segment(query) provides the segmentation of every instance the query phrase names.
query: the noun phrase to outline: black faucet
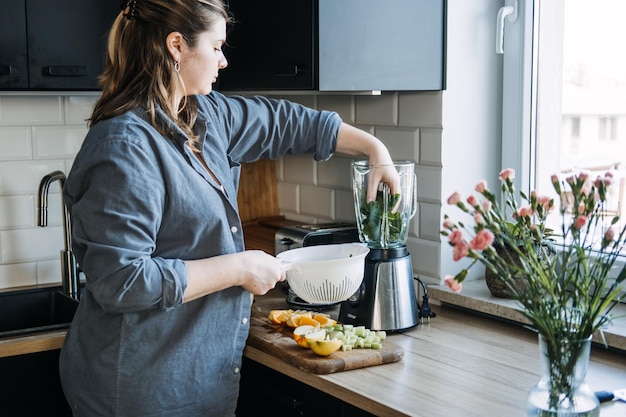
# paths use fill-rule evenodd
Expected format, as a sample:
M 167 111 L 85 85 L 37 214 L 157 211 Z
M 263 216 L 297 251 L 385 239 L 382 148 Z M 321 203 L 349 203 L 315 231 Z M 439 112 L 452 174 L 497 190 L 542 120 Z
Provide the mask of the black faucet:
M 61 252 L 61 269 L 63 289 L 66 295 L 78 301 L 80 297 L 79 290 L 79 268 L 72 250 L 71 231 L 71 220 L 69 211 L 63 200 L 63 189 L 65 184 L 66 178 L 65 174 L 61 171 L 55 171 L 44 176 L 40 182 L 38 196 L 38 214 L 37 225 L 43 227 L 47 226 L 47 216 L 48 194 L 50 185 L 55 181 L 59 181 L 61 190 L 61 200 L 63 211 L 63 222 L 64 248 Z

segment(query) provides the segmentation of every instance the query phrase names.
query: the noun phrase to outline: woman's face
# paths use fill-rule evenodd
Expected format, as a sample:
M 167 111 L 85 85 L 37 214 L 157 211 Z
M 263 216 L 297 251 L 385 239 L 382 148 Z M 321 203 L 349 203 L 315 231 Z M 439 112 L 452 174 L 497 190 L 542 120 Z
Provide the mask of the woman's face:
M 224 18 L 219 18 L 211 30 L 201 34 L 196 45 L 193 49 L 186 48 L 182 51 L 180 59 L 180 74 L 185 84 L 186 94 L 189 95 L 199 94 L 204 95 L 209 94 L 212 90 L 212 85 L 216 82 L 219 70 L 226 67 L 228 63 L 221 49 L 226 41 L 226 24 Z

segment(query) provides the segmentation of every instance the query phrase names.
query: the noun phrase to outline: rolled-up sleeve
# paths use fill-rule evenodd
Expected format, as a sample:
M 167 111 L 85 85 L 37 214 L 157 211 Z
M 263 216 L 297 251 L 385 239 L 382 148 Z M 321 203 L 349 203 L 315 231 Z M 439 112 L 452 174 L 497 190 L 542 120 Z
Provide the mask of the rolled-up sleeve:
M 314 158 L 321 161 L 329 159 L 336 149 L 338 134 L 342 121 L 337 113 L 330 111 L 318 111 L 290 101 L 257 96 L 253 97 L 242 97 L 236 96 L 226 97 L 214 91 L 208 99 L 216 109 L 213 122 L 217 124 L 223 124 L 224 131 L 230 136 L 229 152 L 232 158 L 239 162 L 249 162 L 263 158 L 277 159 L 287 154 L 313 154 Z
M 119 313 L 157 308 L 169 309 L 181 304 L 187 283 L 187 273 L 185 263 L 178 259 L 165 259 L 154 255 L 166 197 L 166 189 L 162 177 L 154 174 L 163 170 L 154 155 L 127 137 L 113 138 L 109 137 L 82 153 L 73 170 L 71 180 L 66 185 L 66 202 L 71 208 L 73 247 L 89 283 L 89 288 L 94 298 L 106 312 Z

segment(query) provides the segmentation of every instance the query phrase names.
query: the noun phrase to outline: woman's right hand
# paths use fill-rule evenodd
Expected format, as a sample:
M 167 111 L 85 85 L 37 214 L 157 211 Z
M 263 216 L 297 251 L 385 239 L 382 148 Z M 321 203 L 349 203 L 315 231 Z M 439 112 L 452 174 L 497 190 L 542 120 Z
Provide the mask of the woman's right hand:
M 286 274 L 281 262 L 277 258 L 259 250 L 250 250 L 241 252 L 217 256 L 204 259 L 186 261 L 188 280 L 184 296 L 185 302 L 234 286 L 240 286 L 254 295 L 263 295 L 275 287 L 278 282 L 285 280 Z
M 283 265 L 277 258 L 259 250 L 249 250 L 241 253 L 245 267 L 242 273 L 245 281 L 240 285 L 254 295 L 262 295 L 274 288 L 277 283 L 285 280 L 286 274 Z

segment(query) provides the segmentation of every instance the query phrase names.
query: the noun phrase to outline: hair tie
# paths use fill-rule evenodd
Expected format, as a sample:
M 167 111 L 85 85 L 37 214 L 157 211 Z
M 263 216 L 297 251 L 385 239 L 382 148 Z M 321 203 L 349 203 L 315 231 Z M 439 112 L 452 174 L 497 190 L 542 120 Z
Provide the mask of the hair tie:
M 120 9 L 122 10 L 124 17 L 125 17 L 129 20 L 136 20 L 136 14 L 135 10 L 136 4 L 136 0 L 121 0 L 120 3 Z

